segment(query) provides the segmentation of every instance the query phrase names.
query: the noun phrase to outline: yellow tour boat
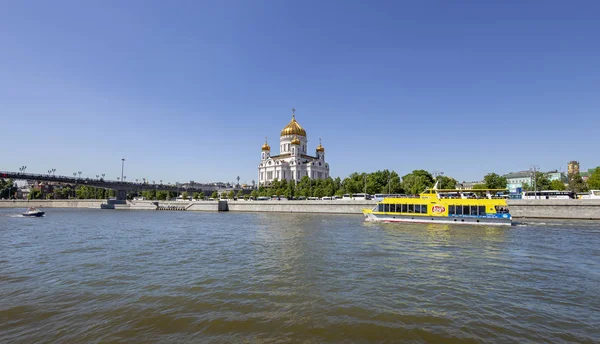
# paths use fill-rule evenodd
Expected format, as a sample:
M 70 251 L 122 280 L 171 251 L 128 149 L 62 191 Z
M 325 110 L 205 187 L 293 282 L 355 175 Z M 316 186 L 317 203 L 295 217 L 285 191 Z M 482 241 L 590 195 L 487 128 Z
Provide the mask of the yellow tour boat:
M 484 189 L 470 190 L 448 189 L 437 189 L 437 182 L 434 188 L 427 189 L 417 197 L 385 198 L 372 209 L 362 209 L 366 221 L 393 222 L 442 223 L 496 225 L 512 225 L 512 220 L 505 198 L 497 194 L 507 191 L 503 189 Z

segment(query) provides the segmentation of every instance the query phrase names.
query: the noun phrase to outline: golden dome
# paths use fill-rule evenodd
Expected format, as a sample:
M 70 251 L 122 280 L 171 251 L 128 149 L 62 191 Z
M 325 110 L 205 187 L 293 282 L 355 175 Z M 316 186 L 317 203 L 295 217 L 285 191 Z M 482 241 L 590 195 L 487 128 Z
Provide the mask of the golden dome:
M 297 136 L 294 136 L 294 139 L 292 139 L 291 144 L 294 145 L 300 145 L 300 141 Z
M 307 137 L 306 132 L 298 123 L 295 119 L 294 109 L 291 110 L 293 110 L 292 119 L 289 124 L 286 125 L 281 132 L 280 136 L 295 135 Z
M 267 141 L 265 137 L 265 142 L 262 146 L 262 148 L 261 146 L 262 151 L 270 151 L 271 148 L 270 147 L 267 142 Z
M 324 152 L 325 150 L 321 143 L 321 139 L 319 139 L 319 144 L 316 149 L 317 152 Z

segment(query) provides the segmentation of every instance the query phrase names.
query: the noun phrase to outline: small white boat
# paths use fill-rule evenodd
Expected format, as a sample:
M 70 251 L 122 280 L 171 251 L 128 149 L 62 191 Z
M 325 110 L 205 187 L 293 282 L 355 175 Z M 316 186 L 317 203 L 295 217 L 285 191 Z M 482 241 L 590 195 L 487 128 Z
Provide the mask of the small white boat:
M 27 211 L 21 215 L 28 217 L 40 217 L 44 215 L 46 213 L 42 211 L 41 211 L 34 207 L 30 207 Z

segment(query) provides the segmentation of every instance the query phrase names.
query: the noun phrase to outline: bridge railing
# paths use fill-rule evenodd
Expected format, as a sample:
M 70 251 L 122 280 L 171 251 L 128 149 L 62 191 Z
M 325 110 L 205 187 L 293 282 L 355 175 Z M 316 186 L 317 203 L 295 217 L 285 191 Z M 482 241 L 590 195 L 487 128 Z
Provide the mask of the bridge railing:
M 152 184 L 141 182 L 129 182 L 109 180 L 102 178 L 90 178 L 72 177 L 49 174 L 39 174 L 19 172 L 4 171 L 0 171 L 0 178 L 6 178 L 26 180 L 35 180 L 59 182 L 71 184 L 87 185 L 100 187 L 117 190 L 122 189 L 149 190 L 166 191 L 181 191 L 196 192 L 221 190 L 221 188 L 211 184 L 199 184 L 195 187 L 185 186 L 181 186 L 170 184 Z

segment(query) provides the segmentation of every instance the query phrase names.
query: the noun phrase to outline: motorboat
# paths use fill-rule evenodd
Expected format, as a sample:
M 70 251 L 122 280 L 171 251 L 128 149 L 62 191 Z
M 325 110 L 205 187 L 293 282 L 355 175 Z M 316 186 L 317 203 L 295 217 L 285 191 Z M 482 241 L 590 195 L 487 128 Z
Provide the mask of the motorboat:
M 46 213 L 34 207 L 30 207 L 26 212 L 22 214 L 23 216 L 30 217 L 40 217 L 44 215 Z

